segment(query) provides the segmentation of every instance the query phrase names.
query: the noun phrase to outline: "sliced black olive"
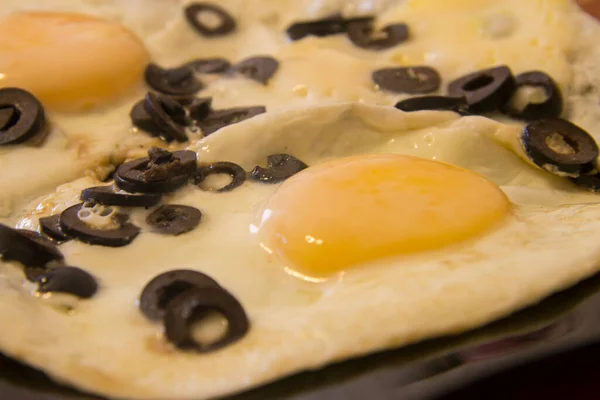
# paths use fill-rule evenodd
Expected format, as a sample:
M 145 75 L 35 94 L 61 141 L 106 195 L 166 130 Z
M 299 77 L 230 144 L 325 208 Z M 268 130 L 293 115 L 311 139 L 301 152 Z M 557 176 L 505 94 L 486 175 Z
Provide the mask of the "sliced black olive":
M 250 107 L 245 107 L 217 110 L 213 111 L 201 121 L 198 121 L 198 125 L 202 130 L 203 134 L 207 136 L 226 126 L 240 122 L 266 112 L 266 108 L 263 106 L 252 106 Z
M 178 151 L 171 153 L 167 151 L 160 152 L 161 149 L 155 148 L 149 149 L 149 157 L 134 160 L 120 165 L 114 175 L 115 183 L 118 187 L 131 193 L 166 193 L 175 191 L 187 183 L 189 179 L 196 170 L 197 166 L 196 152 L 185 150 Z
M 348 22 L 347 27 L 348 38 L 357 46 L 365 49 L 374 50 L 384 50 L 395 46 L 405 41 L 409 38 L 409 30 L 407 25 L 402 23 L 388 25 L 375 35 L 373 31 L 373 23 L 372 19 L 362 19 Z
M 288 27 L 287 32 L 288 35 L 291 40 L 298 40 L 310 35 L 321 37 L 333 35 L 345 32 L 346 28 L 346 23 L 339 13 L 319 20 L 309 21 L 303 21 L 297 22 Z
M 226 35 L 235 30 L 236 26 L 236 22 L 232 16 L 223 9 L 213 4 L 201 2 L 195 2 L 197 3 L 192 3 L 185 8 L 185 16 L 190 25 L 199 33 L 204 36 L 210 37 Z M 220 20 L 217 26 L 209 26 L 202 21 L 200 17 L 204 13 L 215 16 Z
M 163 96 L 157 95 L 148 91 L 144 101 L 144 109 L 150 116 L 155 125 L 160 129 L 161 135 L 166 141 L 175 140 L 179 142 L 184 142 L 188 140 L 184 125 L 187 124 L 185 111 L 181 105 L 175 101 Z
M 45 268 L 39 267 L 25 267 L 24 269 L 24 273 L 27 280 L 31 282 L 36 282 L 38 278 L 44 274 L 48 269 L 44 267 Z
M 278 183 L 285 180 L 308 167 L 308 165 L 293 156 L 286 154 L 277 154 L 267 156 L 268 168 L 264 168 L 260 166 L 256 166 L 250 173 L 250 179 L 265 183 Z
M 564 119 L 542 119 L 529 124 L 523 129 L 522 139 L 525 151 L 531 160 L 537 165 L 551 172 L 575 175 L 593 170 L 599 154 L 598 146 L 592 136 L 583 129 Z
M 142 130 L 150 134 L 150 135 L 158 137 L 161 136 L 161 129 L 155 124 L 150 115 L 145 109 L 144 104 L 145 100 L 141 100 L 132 107 L 130 114 L 130 117 L 133 125 Z
M 4 261 L 17 261 L 28 267 L 39 267 L 43 268 L 48 263 L 52 261 L 62 261 L 64 258 L 59 249 L 48 239 L 43 237 L 34 231 L 19 230 L 13 229 L 0 223 L 0 254 Z
M 70 239 L 62 230 L 60 226 L 60 214 L 56 214 L 48 217 L 39 218 L 40 229 L 44 234 L 58 242 L 64 242 L 70 240 Z
M 120 247 L 128 245 L 136 238 L 140 231 L 138 227 L 127 221 L 127 216 L 112 217 L 119 223 L 119 228 L 115 229 L 98 229 L 91 226 L 80 219 L 78 215 L 84 204 L 81 203 L 70 207 L 63 211 L 60 216 L 60 225 L 63 231 L 72 237 L 82 242 L 95 245 L 99 245 L 111 247 Z
M 245 336 L 250 326 L 248 318 L 242 306 L 237 299 L 223 288 L 208 287 L 200 289 L 189 289 L 167 304 L 164 322 L 166 338 L 178 348 L 204 353 L 211 352 L 235 342 Z M 226 333 L 221 339 L 209 344 L 198 343 L 194 338 L 191 331 L 192 325 L 210 312 L 217 312 L 223 315 L 228 321 L 228 328 Z
M 149 86 L 160 93 L 172 95 L 192 95 L 203 88 L 203 84 L 195 77 L 194 70 L 186 65 L 178 68 L 168 69 L 164 69 L 155 64 L 150 63 L 146 68 L 145 73 L 145 80 Z
M 216 287 L 220 287 L 218 283 L 210 277 L 200 272 L 193 270 L 173 270 L 161 274 L 152 279 L 145 287 L 140 296 L 139 303 L 139 307 L 143 314 L 152 320 L 163 320 L 165 313 L 165 308 L 169 302 L 185 291 L 195 288 Z
M 395 105 L 396 108 L 403 111 L 409 112 L 425 110 L 430 110 L 453 111 L 462 114 L 467 114 L 467 110 L 468 106 L 464 97 L 459 97 L 437 96 L 431 95 L 433 96 L 424 96 L 408 98 L 399 102 Z
M 227 71 L 231 66 L 230 62 L 226 59 L 222 58 L 210 58 L 206 59 L 199 59 L 191 61 L 184 65 L 190 68 L 197 73 L 210 74 L 219 73 L 223 73 Z
M 448 92 L 450 96 L 457 97 L 465 97 L 469 106 L 469 111 L 476 114 L 480 114 L 495 111 L 505 104 L 510 98 L 514 92 L 516 87 L 516 81 L 510 69 L 506 66 L 499 66 L 469 74 L 455 80 L 448 85 Z
M 182 205 L 174 205 L 170 204 L 159 207 L 147 216 L 146 221 L 152 228 L 154 232 L 169 235 L 180 235 L 188 232 L 196 228 L 200 223 L 202 215 L 201 211 L 193 207 Z
M 212 98 L 196 98 L 189 106 L 189 110 L 190 118 L 195 121 L 200 121 L 207 117 L 210 113 L 212 109 Z
M 417 66 L 415 67 L 409 67 L 387 68 L 377 70 L 372 73 L 372 79 L 381 89 L 397 93 L 407 93 L 411 94 L 430 93 L 439 89 L 441 79 L 438 73 L 435 69 L 425 66 Z
M 592 175 L 581 175 L 575 178 L 570 178 L 576 185 L 587 190 L 594 192 L 600 192 L 600 174 L 597 173 Z
M 12 126 L 17 122 L 18 118 L 18 113 L 16 109 L 12 106 L 7 106 L 9 107 L 0 108 L 0 131 L 6 130 Z
M 81 298 L 92 298 L 99 288 L 95 278 L 87 272 L 77 267 L 65 266 L 60 266 L 48 270 L 37 277 L 36 281 L 38 284 L 38 292 L 43 293 L 53 292 L 58 293 L 66 293 L 74 295 Z
M 530 102 L 522 109 L 517 109 L 510 99 L 504 106 L 502 111 L 513 118 L 528 120 L 534 120 L 546 118 L 559 118 L 563 109 L 563 101 L 561 92 L 557 83 L 548 75 L 543 72 L 537 71 L 533 71 L 520 74 L 516 77 L 516 86 L 515 95 L 521 87 L 538 87 L 543 89 L 545 93 L 546 99 L 539 103 Z
M 246 172 L 242 167 L 234 163 L 228 162 L 217 162 L 212 164 L 200 167 L 198 169 L 194 177 L 194 183 L 203 190 L 219 192 L 226 192 L 234 189 L 243 184 L 246 179 Z M 221 188 L 212 190 L 203 188 L 201 184 L 206 178 L 208 176 L 213 174 L 227 174 L 232 178 L 231 182 Z
M 14 111 L 5 111 L 4 118 L 8 118 L 0 129 L 0 145 L 16 144 L 25 142 L 34 138 L 41 138 L 46 133 L 45 124 L 45 117 L 44 110 L 40 102 L 30 93 L 24 90 L 17 88 L 2 88 L 0 91 L 0 109 L 8 109 Z
M 157 194 L 141 194 L 119 193 L 114 191 L 115 187 L 111 185 L 109 186 L 99 186 L 88 188 L 83 190 L 80 197 L 81 201 L 89 201 L 100 204 L 107 205 L 130 207 L 150 207 L 159 203 L 161 199 L 161 195 Z
M 232 67 L 234 71 L 260 83 L 266 85 L 279 68 L 279 62 L 274 58 L 267 56 L 257 56 L 248 58 L 238 63 Z

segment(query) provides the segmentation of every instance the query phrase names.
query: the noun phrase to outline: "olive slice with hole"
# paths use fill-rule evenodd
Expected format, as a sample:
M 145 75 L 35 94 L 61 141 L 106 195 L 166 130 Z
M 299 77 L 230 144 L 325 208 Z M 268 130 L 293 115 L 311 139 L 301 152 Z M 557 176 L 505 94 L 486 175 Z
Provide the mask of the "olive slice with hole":
M 44 137 L 47 132 L 45 125 L 45 116 L 43 107 L 36 97 L 24 90 L 17 88 L 2 88 L 0 91 L 0 110 L 9 110 L 4 112 L 4 117 L 5 121 L 0 129 L 0 145 L 19 144 L 35 138 L 40 139 Z
M 248 318 L 242 306 L 236 298 L 224 289 L 220 287 L 207 287 L 187 290 L 167 304 L 164 322 L 166 338 L 178 348 L 186 350 L 191 350 L 201 353 L 206 353 L 214 351 L 236 342 L 246 335 L 250 327 Z M 207 344 L 198 343 L 194 338 L 192 332 L 192 325 L 210 312 L 217 312 L 226 318 L 228 322 L 227 333 L 217 341 Z
M 76 267 L 66 266 L 59 266 L 50 269 L 37 276 L 35 280 L 38 284 L 37 292 L 44 293 L 64 293 L 73 295 L 82 298 L 90 298 L 94 296 L 99 288 L 95 278 L 86 271 Z
M 413 67 L 407 67 L 385 68 L 377 70 L 372 73 L 372 80 L 383 90 L 398 93 L 421 94 L 434 92 L 439 89 L 441 81 L 440 76 L 436 70 L 430 67 L 424 66 L 417 66 Z
M 424 96 L 408 98 L 397 103 L 395 107 L 401 111 L 410 112 L 426 110 L 451 111 L 466 115 L 468 106 L 464 97 L 433 96 Z
M 323 37 L 337 34 L 345 32 L 346 28 L 346 23 L 340 14 L 335 14 L 322 19 L 311 21 L 302 21 L 296 22 L 289 26 L 286 31 L 289 38 L 294 41 L 299 40 L 307 36 L 311 36 Z
M 145 68 L 145 79 L 147 84 L 153 89 L 161 93 L 171 95 L 193 95 L 204 87 L 202 82 L 197 79 L 192 68 L 186 66 L 170 69 L 164 69 L 155 64 L 151 63 Z
M 144 288 L 140 296 L 139 303 L 139 307 L 142 313 L 151 320 L 163 320 L 165 313 L 165 308 L 169 302 L 185 291 L 195 288 L 216 287 L 220 287 L 216 281 L 210 277 L 200 272 L 193 270 L 173 270 L 161 274 L 152 279 Z
M 160 129 L 161 135 L 166 141 L 170 141 L 175 140 L 179 142 L 184 142 L 188 140 L 185 130 L 186 120 L 186 113 L 182 106 L 178 103 L 163 96 L 157 95 L 149 91 L 144 98 L 144 109 L 150 116 L 154 124 Z
M 204 135 L 207 136 L 226 126 L 234 124 L 251 118 L 255 116 L 266 112 L 266 108 L 263 106 L 253 106 L 249 107 L 245 107 L 217 110 L 211 112 L 203 119 L 197 122 Z
M 194 177 L 194 183 L 200 188 L 205 191 L 224 192 L 230 191 L 243 184 L 246 179 L 246 171 L 240 166 L 234 163 L 228 162 L 218 162 L 199 167 Z M 208 189 L 202 186 L 202 184 L 208 176 L 213 175 L 214 174 L 228 174 L 231 178 L 231 182 L 221 188 L 215 189 Z
M 83 201 L 89 201 L 100 204 L 107 205 L 130 207 L 150 207 L 159 203 L 162 195 L 149 193 L 143 194 L 119 193 L 114 191 L 114 185 L 109 186 L 99 186 L 87 188 L 82 191 L 80 198 Z
M 409 30 L 407 25 L 402 23 L 388 25 L 379 32 L 374 34 L 373 27 L 373 19 L 362 19 L 348 22 L 347 27 L 348 38 L 357 46 L 364 49 L 379 51 L 388 49 L 406 41 L 409 37 Z
M 55 244 L 48 239 L 44 238 L 35 231 L 16 230 L 0 223 L 0 255 L 2 255 L 2 260 L 7 261 L 17 261 L 27 267 L 39 267 L 44 268 L 46 264 L 52 261 L 61 261 L 65 258 Z
M 191 176 L 195 173 L 197 166 L 197 160 L 196 153 L 192 151 L 186 150 L 177 151 L 172 153 L 167 151 L 159 152 L 159 148 L 151 148 L 149 151 L 149 157 L 133 160 L 120 165 L 117 169 L 114 176 L 116 186 L 123 190 L 133 193 L 167 193 L 175 191 L 186 184 Z
M 497 110 L 507 102 L 514 93 L 516 86 L 516 82 L 511 70 L 506 66 L 499 66 L 469 74 L 452 81 L 448 86 L 448 95 L 455 97 L 465 97 L 469 106 L 469 112 L 476 114 L 481 114 L 491 112 Z
M 60 216 L 60 225 L 62 230 L 71 237 L 85 243 L 110 247 L 121 247 L 130 244 L 137 236 L 141 232 L 138 227 L 127 221 L 128 217 L 123 215 L 113 216 L 120 228 L 115 229 L 100 229 L 92 227 L 79 218 L 79 213 L 84 204 L 83 202 L 70 207 L 63 211 Z
M 231 63 L 227 59 L 223 58 L 209 58 L 205 59 L 197 59 L 186 63 L 185 66 L 191 68 L 194 72 L 204 74 L 210 74 L 223 73 L 228 71 L 231 67 Z
M 232 67 L 232 70 L 248 78 L 258 82 L 265 86 L 277 71 L 279 67 L 279 62 L 272 57 L 268 56 L 254 56 L 241 61 Z
M 308 165 L 293 156 L 286 154 L 275 154 L 267 157 L 268 169 L 257 165 L 250 173 L 249 178 L 252 180 L 267 183 L 278 183 L 285 180 L 308 167 Z
M 60 226 L 60 214 L 56 214 L 51 216 L 39 218 L 39 222 L 40 228 L 42 233 L 54 240 L 60 243 L 70 240 L 70 237 L 63 232 Z
M 569 175 L 575 177 L 582 173 L 586 173 L 595 169 L 599 151 L 598 147 L 593 137 L 587 132 L 576 125 L 564 119 L 542 119 L 529 124 L 523 129 L 522 138 L 524 149 L 529 158 L 538 166 L 550 172 L 561 175 Z
M 511 117 L 530 121 L 545 118 L 559 118 L 563 109 L 563 98 L 559 86 L 550 76 L 543 72 L 539 71 L 531 71 L 517 75 L 516 80 L 516 89 L 512 98 L 503 106 L 502 111 Z M 538 102 L 530 101 L 522 107 L 519 107 L 516 102 L 519 95 L 522 88 L 540 88 L 544 93 L 545 99 Z
M 200 223 L 202 216 L 201 211 L 191 206 L 168 204 L 170 205 L 163 205 L 159 207 L 147 216 L 146 221 L 149 224 L 153 231 L 161 234 L 177 236 L 188 232 L 196 228 Z
M 188 5 L 184 10 L 186 19 L 191 26 L 201 35 L 207 37 L 213 37 L 226 35 L 234 31 L 236 27 L 236 22 L 234 18 L 222 8 L 213 4 L 202 2 L 196 2 Z M 203 14 L 218 18 L 218 24 L 214 25 L 205 23 L 202 19 Z

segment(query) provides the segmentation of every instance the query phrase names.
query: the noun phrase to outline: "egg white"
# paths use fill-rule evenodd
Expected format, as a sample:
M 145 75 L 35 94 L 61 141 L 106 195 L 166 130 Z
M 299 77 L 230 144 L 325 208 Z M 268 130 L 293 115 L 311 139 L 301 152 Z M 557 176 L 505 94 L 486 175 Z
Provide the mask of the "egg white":
M 148 398 L 203 398 L 240 390 L 301 369 L 314 368 L 335 360 L 473 328 L 530 304 L 597 271 L 600 252 L 594 244 L 600 239 L 600 198 L 523 161 L 522 155 L 508 149 L 505 144 L 518 136 L 521 129 L 480 117 L 460 117 L 454 113 L 433 112 L 403 113 L 389 107 L 343 104 L 266 114 L 224 129 L 190 148 L 198 152 L 200 162 L 233 161 L 248 169 L 265 161 L 267 155 L 285 151 L 313 165 L 330 159 L 359 154 L 382 153 L 410 154 L 460 165 L 478 172 L 500 185 L 514 204 L 513 211 L 496 231 L 459 245 L 408 257 L 378 260 L 347 270 L 324 282 L 311 282 L 288 274 L 285 263 L 264 250 L 259 237 L 250 233 L 250 226 L 264 203 L 278 186 L 247 182 L 231 192 L 213 193 L 189 186 L 165 198 L 166 203 L 192 205 L 204 213 L 202 224 L 192 232 L 173 238 L 149 232 L 144 221 L 147 210 L 132 210 L 132 219 L 144 232 L 129 246 L 116 249 L 69 242 L 60 247 L 69 263 L 84 268 L 98 278 L 102 288 L 95 299 L 77 302 L 69 316 L 28 293 L 17 267 L 7 264 L 0 265 L 0 314 L 13 323 L 0 339 L 1 349 L 79 387 L 117 397 Z M 247 337 L 219 352 L 199 355 L 177 351 L 165 343 L 160 324 L 149 323 L 135 304 L 144 285 L 160 272 L 188 267 L 209 274 L 240 299 L 253 325 Z M 58 191 L 34 202 L 26 215 L 12 221 L 17 227 L 36 229 L 38 217 L 53 214 L 77 202 L 80 189 L 100 183 L 88 177 L 60 187 Z

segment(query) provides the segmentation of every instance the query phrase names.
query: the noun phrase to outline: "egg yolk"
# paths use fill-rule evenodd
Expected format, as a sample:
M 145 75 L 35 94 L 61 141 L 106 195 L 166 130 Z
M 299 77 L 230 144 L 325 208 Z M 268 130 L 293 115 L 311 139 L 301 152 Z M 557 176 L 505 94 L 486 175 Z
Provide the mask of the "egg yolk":
M 325 163 L 306 169 L 283 183 L 265 205 L 257 227 L 264 247 L 280 256 L 294 273 L 313 278 L 324 278 L 358 264 L 383 258 L 432 250 L 463 241 L 489 230 L 506 216 L 511 204 L 499 187 L 474 172 L 458 167 L 430 160 L 400 155 L 370 155 L 349 157 Z
M 139 84 L 149 56 L 142 42 L 132 33 L 119 24 L 94 17 L 80 14 L 47 12 L 25 12 L 12 14 L 0 21 L 0 87 L 18 87 L 28 90 L 41 100 L 44 106 L 61 111 L 77 111 L 108 103 L 130 92 L 133 86 Z

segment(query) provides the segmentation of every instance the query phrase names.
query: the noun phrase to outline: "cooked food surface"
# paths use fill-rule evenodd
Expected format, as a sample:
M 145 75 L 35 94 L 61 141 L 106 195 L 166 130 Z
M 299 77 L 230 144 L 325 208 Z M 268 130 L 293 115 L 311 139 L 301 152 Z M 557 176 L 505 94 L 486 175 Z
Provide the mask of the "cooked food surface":
M 358 355 L 474 328 L 531 304 L 598 271 L 600 224 L 598 157 L 598 27 L 567 0 L 516 1 L 466 0 L 297 1 L 229 0 L 219 2 L 128 0 L 81 1 L 54 0 L 41 2 L 8 1 L 0 12 L 0 35 L 0 132 L 0 186 L 0 320 L 7 322 L 0 336 L 0 350 L 83 390 L 121 398 L 199 399 L 240 391 L 292 373 Z

